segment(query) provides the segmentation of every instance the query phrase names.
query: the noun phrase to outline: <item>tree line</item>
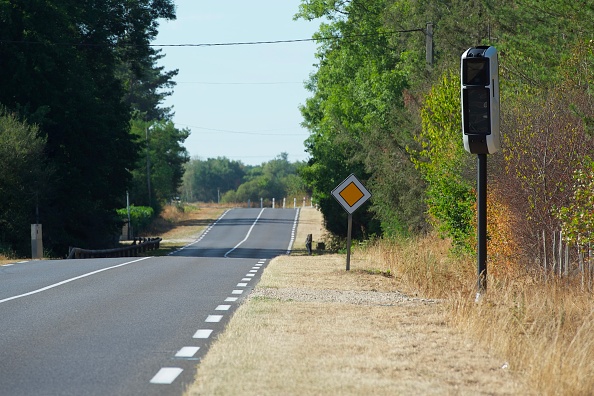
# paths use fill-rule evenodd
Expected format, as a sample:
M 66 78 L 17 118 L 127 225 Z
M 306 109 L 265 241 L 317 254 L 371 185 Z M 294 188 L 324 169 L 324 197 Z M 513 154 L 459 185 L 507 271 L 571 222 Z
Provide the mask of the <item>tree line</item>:
M 0 2 L 0 150 L 0 249 L 26 255 L 30 248 L 30 223 L 42 222 L 45 248 L 57 256 L 66 254 L 68 247 L 99 248 L 113 245 L 122 223 L 115 210 L 126 205 L 126 191 L 136 204 L 154 206 L 157 210 L 163 201 L 176 194 L 188 156 L 182 144 L 190 132 L 176 129 L 171 121 L 172 109 L 162 107 L 162 100 L 171 93 L 177 70 L 166 71 L 156 63 L 164 56 L 149 44 L 156 37 L 159 21 L 175 19 L 175 8 L 172 0 L 143 0 L 128 2 L 108 0 L 74 1 L 70 0 L 44 1 L 33 0 Z M 152 184 L 147 184 L 147 173 Z
M 583 247 L 591 242 L 594 213 L 591 208 L 594 197 L 591 187 L 594 152 L 592 137 L 594 130 L 594 33 L 592 29 L 594 6 L 591 2 L 518 0 L 428 1 L 390 0 L 351 0 L 347 1 L 303 0 L 296 17 L 308 20 L 321 19 L 320 31 L 313 37 L 318 39 L 317 67 L 307 83 L 311 96 L 301 108 L 305 126 L 311 131 L 305 145 L 311 157 L 301 174 L 320 206 L 328 226 L 337 235 L 346 235 L 346 214 L 329 194 L 333 188 L 351 173 L 355 173 L 373 193 L 372 202 L 354 213 L 353 234 L 361 238 L 375 234 L 387 236 L 408 236 L 435 230 L 452 240 L 455 248 L 466 252 L 474 250 L 476 230 L 476 157 L 465 152 L 461 135 L 460 104 L 460 56 L 469 46 L 492 45 L 498 49 L 500 67 L 502 152 L 489 156 L 489 228 L 490 260 L 501 266 L 514 262 L 535 262 L 544 237 L 549 243 L 553 233 L 563 229 L 564 240 L 579 242 Z M 433 65 L 426 62 L 427 20 L 433 25 Z
M 299 175 L 300 169 L 304 166 L 303 162 L 290 162 L 287 153 L 282 153 L 275 158 L 258 166 L 246 165 L 239 161 L 231 160 L 225 157 L 202 159 L 196 158 L 187 163 L 183 179 L 182 192 L 181 196 L 184 201 L 191 202 L 245 203 L 249 201 L 256 205 L 260 205 L 260 198 L 268 202 L 274 198 L 278 202 L 284 198 L 297 198 L 301 199 L 308 192 Z

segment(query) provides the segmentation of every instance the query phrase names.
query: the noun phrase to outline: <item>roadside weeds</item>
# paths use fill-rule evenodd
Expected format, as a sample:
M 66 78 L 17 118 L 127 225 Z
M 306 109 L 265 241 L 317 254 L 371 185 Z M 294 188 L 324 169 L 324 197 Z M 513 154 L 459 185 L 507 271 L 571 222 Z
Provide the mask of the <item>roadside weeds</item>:
M 345 271 L 344 256 L 336 255 L 308 256 L 281 256 L 269 263 L 259 283 L 245 303 L 236 311 L 224 333 L 216 340 L 197 369 L 196 382 L 187 390 L 186 395 L 316 395 L 327 394 L 356 395 L 368 393 L 378 395 L 420 394 L 431 395 L 500 395 L 527 394 L 523 383 L 516 374 L 506 369 L 505 361 L 490 356 L 460 332 L 446 324 L 446 307 L 441 301 L 409 297 L 399 292 L 397 279 L 371 271 L 362 260 L 351 261 L 351 271 Z M 300 226 L 308 222 L 319 227 L 309 219 L 298 227 L 297 243 L 305 239 L 305 234 L 313 232 Z M 302 209 L 301 217 L 320 215 L 313 209 Z

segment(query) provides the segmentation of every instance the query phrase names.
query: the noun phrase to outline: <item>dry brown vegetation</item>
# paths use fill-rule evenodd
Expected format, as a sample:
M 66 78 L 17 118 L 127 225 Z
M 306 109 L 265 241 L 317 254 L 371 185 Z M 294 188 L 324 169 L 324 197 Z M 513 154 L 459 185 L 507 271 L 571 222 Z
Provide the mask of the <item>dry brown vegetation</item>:
M 390 271 L 400 278 L 408 290 L 427 297 L 443 298 L 448 308 L 448 322 L 479 342 L 491 353 L 505 357 L 512 371 L 519 373 L 527 380 L 530 388 L 539 394 L 590 395 L 594 387 L 594 343 L 592 336 L 594 329 L 594 306 L 591 293 L 581 290 L 580 281 L 551 279 L 546 283 L 525 270 L 509 270 L 489 278 L 488 291 L 477 304 L 474 298 L 476 276 L 475 263 L 470 260 L 461 260 L 448 255 L 446 242 L 432 236 L 397 243 L 382 241 L 359 253 L 371 266 Z
M 273 395 L 366 394 L 383 395 L 406 394 L 472 395 L 483 394 L 504 395 L 537 393 L 530 391 L 519 372 L 511 369 L 504 355 L 492 354 L 460 328 L 449 326 L 448 322 L 458 324 L 447 314 L 458 306 L 449 300 L 452 290 L 465 290 L 457 296 L 469 301 L 473 282 L 463 280 L 473 275 L 470 264 L 460 274 L 447 252 L 449 245 L 442 240 L 436 245 L 429 239 L 398 245 L 378 244 L 354 252 L 350 272 L 345 271 L 345 257 L 341 255 L 326 255 L 279 257 L 269 264 L 252 296 L 236 312 L 224 333 L 220 336 L 198 368 L 196 382 L 188 391 L 188 395 Z M 320 215 L 312 210 L 302 210 L 296 241 L 303 241 L 307 233 L 319 232 L 319 223 L 307 216 Z M 433 300 L 425 297 L 431 294 L 443 297 Z M 402 261 L 416 265 L 403 266 Z

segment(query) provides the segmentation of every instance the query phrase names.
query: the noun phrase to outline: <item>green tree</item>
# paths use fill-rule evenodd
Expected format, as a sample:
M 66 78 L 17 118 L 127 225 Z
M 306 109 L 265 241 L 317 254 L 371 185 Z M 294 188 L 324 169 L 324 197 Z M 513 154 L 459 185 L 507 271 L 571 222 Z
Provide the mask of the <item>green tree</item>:
M 64 0 L 49 3 L 43 0 L 34 0 L 25 2 L 0 1 L 0 70 L 0 83 L 3 88 L 0 92 L 0 103 L 39 126 L 41 136 L 47 139 L 48 162 L 55 170 L 52 182 L 55 192 L 40 209 L 47 245 L 58 254 L 65 254 L 69 245 L 84 247 L 103 247 L 112 243 L 120 223 L 114 209 L 120 207 L 136 161 L 137 149 L 129 132 L 130 108 L 123 100 L 126 92 L 116 74 L 117 67 L 125 60 L 133 69 L 152 52 L 148 44 L 156 35 L 159 18 L 173 18 L 173 3 L 168 0 L 145 0 L 124 3 L 107 0 L 80 1 Z
M 223 198 L 223 202 L 259 202 L 260 198 L 270 202 L 274 198 L 278 205 L 282 205 L 281 200 L 285 198 L 293 198 L 289 195 L 297 196 L 295 194 L 303 195 L 305 187 L 301 179 L 297 174 L 298 169 L 303 165 L 299 163 L 291 163 L 288 159 L 288 154 L 284 152 L 272 160 L 264 163 L 260 166 L 247 167 L 243 181 L 235 191 L 229 191 Z
M 50 192 L 47 181 L 52 175 L 51 169 L 47 165 L 44 151 L 46 142 L 44 138 L 39 136 L 38 128 L 21 121 L 13 114 L 0 110 L 0 117 L 0 174 L 0 247 L 4 249 L 13 250 L 22 255 L 30 255 L 30 224 L 37 222 L 36 208 L 44 205 Z
M 396 214 L 403 212 L 403 199 L 409 195 L 410 186 L 408 182 L 401 183 L 402 190 L 392 189 L 387 178 L 377 177 L 379 168 L 389 166 L 394 159 L 389 154 L 383 155 L 377 151 L 377 140 L 370 138 L 391 131 L 390 119 L 395 109 L 403 106 L 402 92 L 408 86 L 406 71 L 399 67 L 400 53 L 392 44 L 393 32 L 384 24 L 390 2 L 383 0 L 342 2 L 310 1 L 302 3 L 298 17 L 307 19 L 324 18 L 328 21 L 321 24 L 320 31 L 313 37 L 321 40 L 317 55 L 319 62 L 318 70 L 312 75 L 307 87 L 313 95 L 301 109 L 306 127 L 310 130 L 310 136 L 306 142 L 306 147 L 311 157 L 307 167 L 300 172 L 320 206 L 329 230 L 338 235 L 346 235 L 346 214 L 330 195 L 333 188 L 353 172 L 373 193 L 372 204 L 361 208 L 353 216 L 353 236 L 358 237 L 381 232 L 378 219 L 382 222 L 382 229 L 396 232 L 408 229 L 404 216 L 394 218 Z M 395 169 L 414 169 L 404 150 L 404 142 L 393 142 L 407 134 L 389 133 L 389 146 L 400 149 L 396 156 L 404 161 L 404 166 Z M 392 204 L 401 205 L 394 210 L 387 209 Z M 381 199 L 389 199 L 390 204 Z
M 131 199 L 134 204 L 148 206 L 158 209 L 164 204 L 179 195 L 179 191 L 185 171 L 184 166 L 189 160 L 187 151 L 183 144 L 191 132 L 186 129 L 179 130 L 174 126 L 173 122 L 164 120 L 155 123 L 133 120 L 131 130 L 140 145 L 144 146 L 144 150 L 133 172 L 133 182 L 130 194 Z
M 472 247 L 471 239 L 474 234 L 474 209 L 475 197 L 471 170 L 476 168 L 469 162 L 474 158 L 464 150 L 461 134 L 460 84 L 458 72 L 451 72 L 444 75 L 440 84 L 435 84 L 426 98 L 421 112 L 423 129 L 419 139 L 422 148 L 416 157 L 415 162 L 427 184 L 427 206 L 433 224 L 444 236 L 451 237 L 455 246 L 469 251 Z
M 206 160 L 194 159 L 189 162 L 186 167 L 183 179 L 183 199 L 190 202 L 218 202 L 225 193 L 237 189 L 241 184 L 245 175 L 245 166 L 239 161 L 233 161 L 223 157 L 217 158 L 209 158 Z

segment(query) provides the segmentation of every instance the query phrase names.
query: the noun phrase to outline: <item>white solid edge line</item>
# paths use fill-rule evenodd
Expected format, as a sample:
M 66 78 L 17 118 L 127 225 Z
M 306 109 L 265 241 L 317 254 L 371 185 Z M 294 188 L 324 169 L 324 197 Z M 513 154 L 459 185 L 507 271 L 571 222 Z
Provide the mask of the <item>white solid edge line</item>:
M 88 273 L 53 284 L 30 292 L 0 300 L 0 304 L 13 300 L 32 295 L 43 292 L 62 285 L 93 275 L 106 271 L 117 268 L 134 263 L 148 259 L 153 257 L 144 257 L 139 259 L 113 266 L 105 268 Z
M 260 218 L 265 209 L 264 207 L 260 212 L 252 225 L 248 231 L 244 239 L 240 242 L 234 247 L 225 253 L 224 258 L 227 258 L 228 255 L 235 250 L 247 240 L 253 229 Z
M 184 369 L 172 367 L 165 367 L 160 369 L 157 373 L 150 381 L 150 383 L 157 384 L 171 384 L 181 373 Z

